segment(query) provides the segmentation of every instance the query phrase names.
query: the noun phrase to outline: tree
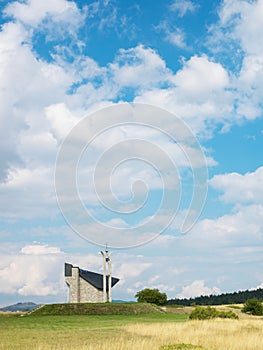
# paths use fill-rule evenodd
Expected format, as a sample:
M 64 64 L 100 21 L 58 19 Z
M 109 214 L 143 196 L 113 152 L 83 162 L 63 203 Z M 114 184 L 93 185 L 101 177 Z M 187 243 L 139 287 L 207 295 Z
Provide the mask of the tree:
M 136 293 L 135 297 L 136 297 L 138 302 L 152 303 L 158 305 L 165 305 L 167 301 L 167 296 L 165 293 L 161 293 L 158 289 L 152 289 L 146 288 Z
M 242 312 L 247 313 L 254 315 L 261 316 L 263 315 L 263 306 L 262 301 L 256 298 L 251 298 L 253 299 L 249 299 L 246 301 L 242 310 Z

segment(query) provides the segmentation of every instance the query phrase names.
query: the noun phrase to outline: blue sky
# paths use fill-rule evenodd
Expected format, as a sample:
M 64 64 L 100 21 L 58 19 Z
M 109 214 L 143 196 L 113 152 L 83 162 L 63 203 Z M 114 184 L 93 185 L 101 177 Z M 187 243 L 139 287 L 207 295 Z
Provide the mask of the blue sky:
M 114 229 L 127 230 L 134 226 L 139 227 L 122 240 L 122 250 L 112 244 L 114 276 L 121 278 L 113 293 L 113 299 L 133 300 L 137 291 L 146 287 L 158 288 L 170 298 L 195 296 L 263 287 L 262 257 L 263 247 L 263 105 L 263 50 L 262 33 L 263 0 L 246 0 L 202 1 L 180 0 L 150 1 L 102 1 L 30 0 L 26 1 L 0 1 L 1 20 L 0 43 L 0 143 L 1 151 L 0 174 L 0 238 L 0 306 L 18 301 L 53 302 L 67 302 L 67 288 L 64 282 L 63 267 L 65 261 L 99 273 L 103 269 L 98 245 L 88 242 L 114 242 Z M 105 123 L 110 129 L 101 136 L 97 135 L 93 144 L 83 152 L 78 171 L 78 190 L 84 205 L 96 218 L 98 222 L 85 222 L 88 241 L 80 237 L 65 220 L 58 206 L 54 179 L 58 156 L 65 139 L 76 125 L 86 125 L 90 131 L 95 125 L 100 131 Z M 195 154 L 188 165 L 175 140 L 157 132 L 156 126 L 181 137 L 176 125 L 186 125 L 192 140 L 200 143 L 207 165 L 207 195 L 203 211 L 188 234 L 182 234 L 180 228 L 189 207 L 194 186 L 193 179 L 199 168 L 196 148 L 189 148 L 189 154 Z M 142 148 L 138 140 L 148 142 L 142 153 L 148 161 L 124 162 L 110 174 L 112 189 L 117 201 L 115 214 L 101 208 L 93 188 L 93 172 L 100 156 L 107 152 L 102 169 L 117 160 L 133 157 L 140 158 L 139 152 Z M 159 120 L 148 119 L 147 111 L 136 116 L 136 126 L 115 126 L 117 111 L 127 102 L 145 104 L 165 111 Z M 171 198 L 177 197 L 181 186 L 182 195 L 175 218 L 161 235 L 149 243 L 130 248 L 130 242 L 144 242 L 158 234 L 163 223 L 167 223 L 176 205 Z M 160 214 L 155 214 L 163 195 L 159 171 L 163 167 L 166 189 L 171 196 Z M 113 202 L 103 174 L 97 173 L 95 180 L 104 200 Z M 138 197 L 132 197 L 132 185 L 138 179 L 149 187 L 145 198 L 145 187 L 137 187 Z M 146 205 L 132 214 L 123 214 L 122 210 L 137 208 L 146 198 Z M 143 223 L 153 217 L 157 220 L 143 232 Z M 176 169 L 169 169 L 167 155 L 174 161 Z M 63 185 L 70 171 L 66 170 L 59 183 Z M 148 127 L 138 125 L 147 119 L 149 123 Z M 75 217 L 74 207 L 69 215 L 74 221 Z M 150 161 L 159 169 L 151 168 Z M 150 142 L 158 148 L 150 148 Z

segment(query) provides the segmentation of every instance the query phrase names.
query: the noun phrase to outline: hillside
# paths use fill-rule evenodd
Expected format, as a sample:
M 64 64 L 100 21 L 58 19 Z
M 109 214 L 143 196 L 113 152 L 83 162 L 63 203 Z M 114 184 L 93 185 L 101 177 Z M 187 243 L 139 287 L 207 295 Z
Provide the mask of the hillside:
M 48 304 L 41 307 L 31 312 L 31 315 L 131 315 L 142 314 L 165 313 L 162 309 L 154 305 L 145 303 L 67 303 L 65 304 Z
M 0 311 L 5 312 L 17 312 L 30 311 L 39 307 L 39 305 L 32 302 L 24 302 L 22 303 L 20 302 L 18 303 L 1 308 L 0 307 Z

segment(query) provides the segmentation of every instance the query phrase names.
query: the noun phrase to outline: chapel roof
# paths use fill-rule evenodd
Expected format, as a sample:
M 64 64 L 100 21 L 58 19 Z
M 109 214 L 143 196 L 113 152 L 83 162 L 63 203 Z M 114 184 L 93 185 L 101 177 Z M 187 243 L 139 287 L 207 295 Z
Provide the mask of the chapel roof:
M 85 270 L 78 268 L 79 270 L 79 276 L 99 290 L 103 290 L 103 275 L 98 273 L 87 270 Z M 72 271 L 73 265 L 69 264 L 70 263 L 65 263 L 65 276 L 67 277 L 72 276 Z M 118 283 L 119 279 L 115 277 L 112 277 L 111 286 L 112 287 L 116 284 Z M 106 290 L 108 290 L 108 278 L 106 278 Z

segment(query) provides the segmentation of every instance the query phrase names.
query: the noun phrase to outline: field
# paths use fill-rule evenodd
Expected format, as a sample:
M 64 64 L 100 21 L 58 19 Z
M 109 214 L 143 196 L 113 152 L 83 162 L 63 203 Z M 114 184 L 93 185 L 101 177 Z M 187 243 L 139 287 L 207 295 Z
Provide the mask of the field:
M 119 314 L 97 315 L 92 314 L 84 315 L 71 314 L 67 315 L 60 314 L 54 315 L 47 315 L 47 310 L 44 309 L 30 315 L 6 314 L 0 314 L 0 349 L 9 350 L 13 349 L 38 350 L 42 349 L 65 350 L 73 349 L 104 350 L 123 350 L 136 349 L 155 350 L 164 349 L 170 350 L 174 349 L 203 350 L 263 350 L 262 332 L 263 328 L 263 317 L 255 317 L 241 314 L 240 309 L 235 307 L 231 309 L 239 314 L 240 320 L 233 320 L 221 319 L 202 321 L 187 321 L 187 313 L 189 308 L 182 309 L 170 308 L 165 311 L 153 308 L 150 313 L 144 313 L 143 309 L 139 312 L 134 312 L 135 308 L 128 314 L 126 305 L 125 314 L 121 314 L 124 310 L 118 309 Z M 52 310 L 58 311 L 57 307 Z

